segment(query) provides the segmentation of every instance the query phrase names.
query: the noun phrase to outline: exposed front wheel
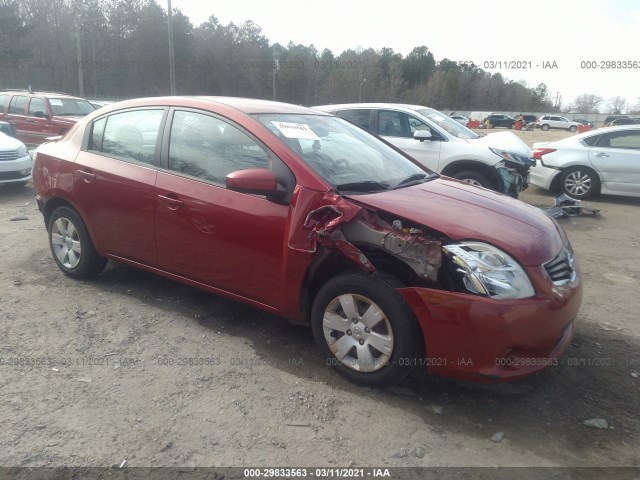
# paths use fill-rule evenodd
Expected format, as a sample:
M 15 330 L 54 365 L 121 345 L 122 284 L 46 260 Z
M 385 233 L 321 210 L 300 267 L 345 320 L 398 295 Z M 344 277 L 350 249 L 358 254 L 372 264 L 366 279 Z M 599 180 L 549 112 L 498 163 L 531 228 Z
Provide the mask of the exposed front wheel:
M 377 273 L 372 275 L 355 272 L 338 275 L 323 286 L 315 297 L 312 310 L 312 327 L 314 338 L 328 365 L 353 382 L 368 386 L 383 386 L 396 382 L 410 372 L 420 351 L 420 330 L 411 309 L 395 290 L 403 285 L 393 277 Z
M 469 171 L 464 171 L 454 174 L 453 177 L 467 183 L 489 189 L 495 190 L 493 183 L 487 176 L 482 173 L 472 170 L 467 170 Z
M 86 227 L 79 215 L 72 209 L 68 207 L 59 207 L 52 214 L 48 224 L 49 242 L 54 259 L 60 268 L 66 275 L 80 279 L 94 276 L 100 272 L 108 261 L 97 254 Z
M 591 169 L 583 167 L 574 167 L 565 171 L 562 175 L 560 180 L 562 192 L 573 198 L 582 200 L 592 197 L 599 192 L 600 186 L 600 181 L 596 173 Z

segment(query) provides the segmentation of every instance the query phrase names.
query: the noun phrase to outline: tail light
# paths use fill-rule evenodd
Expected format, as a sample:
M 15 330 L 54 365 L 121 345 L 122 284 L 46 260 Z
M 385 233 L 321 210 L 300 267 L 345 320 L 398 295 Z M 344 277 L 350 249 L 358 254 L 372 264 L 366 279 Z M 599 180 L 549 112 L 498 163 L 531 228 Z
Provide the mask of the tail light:
M 545 155 L 556 151 L 558 149 L 548 148 L 534 148 L 532 152 L 534 158 L 542 161 L 542 157 Z

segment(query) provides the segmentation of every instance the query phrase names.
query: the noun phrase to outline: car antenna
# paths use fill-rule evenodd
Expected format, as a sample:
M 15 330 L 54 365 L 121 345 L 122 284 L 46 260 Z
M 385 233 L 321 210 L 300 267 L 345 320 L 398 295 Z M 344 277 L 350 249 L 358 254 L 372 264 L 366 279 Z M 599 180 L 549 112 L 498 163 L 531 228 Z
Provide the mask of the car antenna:
M 31 86 L 32 85 L 28 85 L 28 91 L 31 95 L 32 94 L 34 93 Z

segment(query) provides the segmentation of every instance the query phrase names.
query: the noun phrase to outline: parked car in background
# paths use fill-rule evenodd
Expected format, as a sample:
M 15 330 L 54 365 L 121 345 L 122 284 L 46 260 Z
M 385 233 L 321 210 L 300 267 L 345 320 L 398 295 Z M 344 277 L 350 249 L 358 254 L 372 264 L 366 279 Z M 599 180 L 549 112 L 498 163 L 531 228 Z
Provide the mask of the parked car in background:
M 512 129 L 515 123 L 515 119 L 508 115 L 502 114 L 491 114 L 483 119 L 482 125 L 486 125 L 486 121 L 489 120 L 489 128 L 502 127 Z
M 567 130 L 573 132 L 577 131 L 577 127 L 580 125 L 578 122 L 570 121 L 565 117 L 554 115 L 542 115 L 538 121 L 539 128 L 542 130 L 557 129 L 562 129 Z
M 614 126 L 633 125 L 640 124 L 640 119 L 636 118 L 618 118 L 611 121 L 606 125 L 609 126 Z
M 630 118 L 626 115 L 615 114 L 617 115 L 611 115 L 607 116 L 603 122 L 603 126 L 605 127 L 610 126 L 611 122 L 618 119 L 626 119 Z
M 32 160 L 25 145 L 17 139 L 0 131 L 0 183 L 17 187 L 25 184 L 31 179 L 32 169 Z
M 534 144 L 533 155 L 539 161 L 531 171 L 531 183 L 549 190 L 559 190 L 576 199 L 587 199 L 599 193 L 626 196 L 640 196 L 640 125 L 612 127 L 593 130 L 554 142 Z
M 39 145 L 49 137 L 65 134 L 80 118 L 96 110 L 87 100 L 61 93 L 43 92 L 37 92 L 29 90 L 9 90 L 0 92 L 0 121 L 7 121 L 15 126 L 17 138 L 27 144 Z
M 585 119 L 574 119 L 571 121 L 576 122 L 584 126 L 588 126 L 592 128 L 594 127 L 594 123 L 589 121 Z
M 524 114 L 523 116 L 525 125 L 528 124 L 533 123 L 531 124 L 536 124 L 538 120 L 538 117 L 534 115 L 528 114 Z
M 386 142 L 341 118 L 303 107 L 260 100 L 212 97 L 161 97 L 127 101 L 102 108 L 81 120 L 68 135 L 37 148 L 33 178 L 37 202 L 44 217 L 53 259 L 64 274 L 79 279 L 98 274 L 111 258 L 309 325 L 327 364 L 358 384 L 377 386 L 397 382 L 418 365 L 434 374 L 479 381 L 506 381 L 529 375 L 554 363 L 570 344 L 575 330 L 574 321 L 581 303 L 582 284 L 571 246 L 562 228 L 541 210 L 503 195 L 437 175 Z
M 461 115 L 452 115 L 454 116 L 450 116 L 450 117 L 459 123 L 465 126 L 467 126 L 469 121 L 469 118 L 466 117 Z
M 414 158 L 430 170 L 474 184 L 516 197 L 518 193 L 526 188 L 528 171 L 533 162 L 530 149 L 523 141 L 511 132 L 500 132 L 481 136 L 439 111 L 423 106 L 379 103 L 349 104 L 317 106 L 313 108 L 326 112 L 333 113 L 354 123 L 376 134 Z

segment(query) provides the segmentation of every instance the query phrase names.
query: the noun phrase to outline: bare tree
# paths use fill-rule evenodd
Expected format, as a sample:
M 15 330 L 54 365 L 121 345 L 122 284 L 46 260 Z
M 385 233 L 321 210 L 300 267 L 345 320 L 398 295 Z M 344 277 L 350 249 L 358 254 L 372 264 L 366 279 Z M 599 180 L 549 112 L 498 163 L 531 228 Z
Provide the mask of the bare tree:
M 621 114 L 627 108 L 628 104 L 625 98 L 618 96 L 612 98 L 608 101 L 609 109 L 609 113 L 614 114 Z
M 603 98 L 594 94 L 583 94 L 575 98 L 574 102 L 575 110 L 579 113 L 599 113 L 598 106 L 603 102 Z

